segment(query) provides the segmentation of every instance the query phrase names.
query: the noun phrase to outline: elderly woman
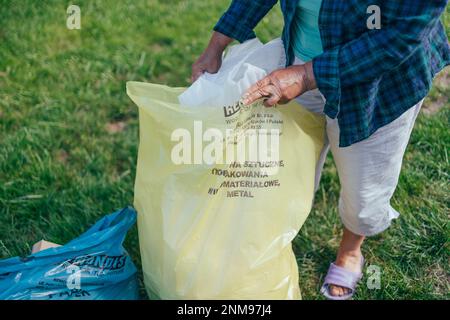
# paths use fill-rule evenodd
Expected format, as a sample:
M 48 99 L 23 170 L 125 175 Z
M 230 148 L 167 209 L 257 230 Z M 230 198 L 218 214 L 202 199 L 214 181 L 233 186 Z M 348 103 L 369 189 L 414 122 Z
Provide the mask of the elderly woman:
M 362 275 L 363 259 L 361 248 L 364 238 L 384 231 L 399 214 L 389 203 L 396 188 L 401 168 L 402 159 L 416 118 L 424 98 L 428 94 L 434 76 L 450 62 L 450 51 L 446 35 L 439 18 L 446 6 L 447 0 L 345 0 L 280 0 L 285 23 L 282 36 L 287 59 L 286 68 L 275 71 L 252 86 L 244 96 L 244 103 L 249 104 L 260 98 L 264 99 L 266 107 L 296 99 L 311 111 L 325 114 L 327 139 L 318 170 L 320 173 L 326 153 L 330 147 L 337 168 L 341 186 L 339 211 L 343 225 L 343 235 L 335 261 L 330 266 L 321 291 L 328 299 L 348 299 L 353 295 L 357 283 Z M 208 47 L 192 67 L 192 81 L 196 80 L 203 72 L 216 73 L 220 67 L 222 52 L 233 39 L 242 42 L 255 37 L 253 29 L 275 4 L 277 0 L 234 0 L 216 25 Z M 377 14 L 381 20 L 376 24 Z

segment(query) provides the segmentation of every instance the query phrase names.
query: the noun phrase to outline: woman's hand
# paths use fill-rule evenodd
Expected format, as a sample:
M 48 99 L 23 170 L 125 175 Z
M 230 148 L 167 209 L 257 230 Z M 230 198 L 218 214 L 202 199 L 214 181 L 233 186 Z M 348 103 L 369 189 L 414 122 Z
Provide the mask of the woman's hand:
M 297 97 L 305 92 L 316 88 L 317 86 L 315 80 L 311 61 L 303 65 L 297 65 L 275 71 L 259 81 L 247 90 L 243 97 L 243 102 L 246 106 L 261 98 L 265 98 L 264 103 L 265 106 L 270 107 L 276 104 L 283 104 Z
M 229 43 L 233 41 L 233 39 L 222 34 L 218 32 L 214 32 L 208 45 L 208 46 L 202 54 L 192 66 L 191 82 L 195 81 L 205 72 L 212 73 L 216 73 L 220 69 L 222 61 L 222 54 L 224 50 Z

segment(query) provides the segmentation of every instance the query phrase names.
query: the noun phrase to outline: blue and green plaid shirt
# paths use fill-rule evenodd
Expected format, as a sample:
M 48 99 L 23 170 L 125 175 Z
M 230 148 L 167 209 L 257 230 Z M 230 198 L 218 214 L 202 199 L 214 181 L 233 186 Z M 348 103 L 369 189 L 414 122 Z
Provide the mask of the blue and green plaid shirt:
M 446 8 L 447 0 L 323 0 L 319 17 L 319 26 L 324 52 L 313 60 L 313 67 L 318 87 L 326 99 L 325 114 L 332 118 L 338 118 L 340 130 L 340 146 L 345 147 L 367 138 L 379 128 L 389 123 L 423 99 L 428 93 L 435 75 L 450 63 L 450 50 L 446 34 L 439 17 Z M 241 42 L 255 37 L 253 29 L 278 0 L 234 0 L 213 29 Z M 294 56 L 290 39 L 291 26 L 298 0 L 281 0 L 281 8 L 283 12 L 285 23 L 282 37 L 287 55 L 287 65 L 293 64 Z M 377 5 L 381 10 L 381 29 L 369 29 L 366 22 L 373 12 L 367 13 L 369 5 Z

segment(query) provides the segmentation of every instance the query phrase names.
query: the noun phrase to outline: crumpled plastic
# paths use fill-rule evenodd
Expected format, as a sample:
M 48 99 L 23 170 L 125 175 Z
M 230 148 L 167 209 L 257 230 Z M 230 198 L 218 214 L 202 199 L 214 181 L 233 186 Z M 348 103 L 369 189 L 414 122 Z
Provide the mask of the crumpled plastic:
M 224 56 L 221 68 L 218 73 L 212 74 L 206 72 L 201 76 L 185 91 L 179 97 L 179 101 L 181 105 L 192 107 L 218 107 L 230 105 L 239 100 L 248 88 L 259 80 L 263 78 L 274 70 L 284 67 L 285 63 L 285 56 L 283 44 L 280 38 L 275 39 L 263 45 L 259 39 L 255 38 L 238 45 L 233 46 L 228 50 Z
M 139 299 L 138 290 L 137 270 L 130 257 L 123 247 L 122 243 L 128 230 L 136 222 L 136 212 L 131 208 L 125 208 L 103 218 L 82 235 L 63 246 L 46 249 L 23 258 L 17 257 L 0 260 L 0 300 L 132 300 Z

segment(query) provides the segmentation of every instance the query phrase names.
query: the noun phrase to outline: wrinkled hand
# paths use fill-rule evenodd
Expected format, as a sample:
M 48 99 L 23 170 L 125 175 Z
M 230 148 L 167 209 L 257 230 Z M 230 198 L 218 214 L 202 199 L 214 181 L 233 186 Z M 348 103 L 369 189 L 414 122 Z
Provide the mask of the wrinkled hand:
M 220 69 L 222 61 L 222 53 L 218 51 L 210 50 L 206 50 L 197 60 L 192 66 L 192 70 L 191 81 L 192 82 L 196 81 L 204 72 L 212 73 L 216 73 Z
M 233 41 L 233 39 L 219 32 L 213 32 L 209 43 L 206 49 L 202 54 L 192 66 L 191 81 L 192 82 L 196 81 L 204 72 L 212 73 L 216 73 L 220 69 L 222 62 L 222 54 L 227 45 Z
M 279 104 L 284 104 L 304 93 L 317 87 L 314 77 L 311 61 L 303 65 L 297 65 L 282 69 L 277 70 L 271 73 L 267 76 L 259 81 L 247 90 L 243 97 L 243 102 L 246 106 L 261 98 L 264 98 L 264 105 L 270 107 Z

